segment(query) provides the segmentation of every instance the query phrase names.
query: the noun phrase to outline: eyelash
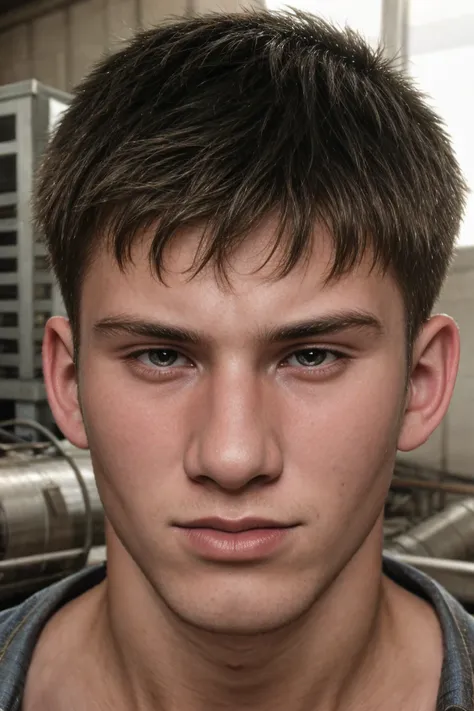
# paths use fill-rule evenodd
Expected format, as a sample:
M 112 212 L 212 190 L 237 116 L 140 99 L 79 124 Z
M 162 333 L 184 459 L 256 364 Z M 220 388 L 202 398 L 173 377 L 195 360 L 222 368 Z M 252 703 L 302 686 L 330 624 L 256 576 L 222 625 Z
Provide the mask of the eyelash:
M 307 346 L 292 351 L 281 360 L 279 364 L 283 364 L 292 356 L 314 350 L 335 357 L 334 361 L 328 365 L 314 366 L 302 366 L 296 369 L 315 375 L 317 372 L 326 373 L 332 370 L 340 364 L 350 358 L 347 354 L 337 350 L 323 347 Z M 179 350 L 172 348 L 168 348 L 164 347 L 148 348 L 132 352 L 125 357 L 125 360 L 133 361 L 136 368 L 140 369 L 149 376 L 157 378 L 163 378 L 168 376 L 173 370 L 177 370 L 184 366 L 175 366 L 151 367 L 144 364 L 139 361 L 140 356 L 155 351 L 170 351 L 186 358 L 190 360 L 186 355 L 182 354 Z M 295 366 L 284 365 L 284 367 L 290 368 Z

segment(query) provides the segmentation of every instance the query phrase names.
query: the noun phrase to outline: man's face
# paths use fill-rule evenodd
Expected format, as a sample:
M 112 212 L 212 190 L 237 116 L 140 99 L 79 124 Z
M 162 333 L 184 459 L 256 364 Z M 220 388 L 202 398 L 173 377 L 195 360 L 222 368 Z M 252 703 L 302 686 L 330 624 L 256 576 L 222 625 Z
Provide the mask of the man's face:
M 184 273 L 195 255 L 197 234 L 185 234 L 169 249 L 164 286 L 150 270 L 146 245 L 137 247 L 127 272 L 121 274 L 112 257 L 102 253 L 89 269 L 82 292 L 79 388 L 83 415 L 101 497 L 112 529 L 109 554 L 125 561 L 129 556 L 168 607 L 196 626 L 229 631 L 261 631 L 285 625 L 305 612 L 359 550 L 379 551 L 381 540 L 381 512 L 391 476 L 405 394 L 405 330 L 402 298 L 392 278 L 369 272 L 366 263 L 338 281 L 324 286 L 323 279 L 331 254 L 330 243 L 321 234 L 307 267 L 299 266 L 281 280 L 270 279 L 275 261 L 258 273 L 267 240 L 264 229 L 248 240 L 230 262 L 230 289 L 219 283 L 212 267 L 193 279 Z M 268 530 L 239 533 L 211 529 L 243 522 L 243 527 L 253 528 L 249 517 Z M 160 332 L 159 326 L 192 332 L 193 339 Z M 142 324 L 127 329 L 122 322 Z

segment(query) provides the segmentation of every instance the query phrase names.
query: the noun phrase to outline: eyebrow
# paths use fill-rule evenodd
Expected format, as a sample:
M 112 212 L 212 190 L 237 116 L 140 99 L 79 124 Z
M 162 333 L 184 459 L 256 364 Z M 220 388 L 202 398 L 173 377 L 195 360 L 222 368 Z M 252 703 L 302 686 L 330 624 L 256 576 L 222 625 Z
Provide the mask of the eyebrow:
M 381 321 L 368 312 L 352 310 L 328 314 L 318 318 L 301 321 L 291 324 L 268 329 L 263 333 L 261 338 L 272 343 L 278 343 L 306 338 L 326 336 L 350 330 L 361 329 L 371 330 L 377 335 L 382 335 L 384 331 Z
M 329 314 L 316 318 L 299 321 L 291 324 L 263 329 L 258 335 L 258 341 L 272 344 L 276 344 L 310 338 L 326 336 L 357 329 L 367 329 L 379 336 L 384 333 L 384 328 L 380 320 L 375 317 L 372 313 L 358 310 L 348 310 Z M 107 337 L 119 336 L 123 334 L 147 338 L 158 341 L 170 341 L 175 343 L 199 345 L 213 340 L 201 332 L 188 328 L 171 326 L 164 323 L 143 320 L 133 316 L 119 316 L 103 318 L 94 324 L 93 328 L 95 332 Z

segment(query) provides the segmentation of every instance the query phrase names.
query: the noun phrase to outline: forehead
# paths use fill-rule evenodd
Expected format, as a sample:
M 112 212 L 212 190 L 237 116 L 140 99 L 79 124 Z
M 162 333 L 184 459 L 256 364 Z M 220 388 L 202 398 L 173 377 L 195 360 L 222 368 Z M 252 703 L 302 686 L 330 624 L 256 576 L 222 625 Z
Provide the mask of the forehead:
M 122 271 L 111 253 L 104 250 L 97 254 L 85 275 L 81 303 L 81 329 L 91 327 L 98 320 L 117 315 L 130 315 L 142 318 L 164 318 L 181 325 L 198 326 L 216 336 L 220 330 L 233 329 L 235 333 L 268 324 L 345 309 L 363 309 L 371 312 L 388 326 L 397 326 L 404 321 L 403 303 L 400 291 L 393 277 L 371 268 L 372 262 L 369 255 L 350 271 L 337 279 L 326 282 L 333 256 L 331 237 L 322 229 L 315 230 L 312 248 L 307 260 L 298 264 L 284 277 L 276 277 L 281 256 L 278 250 L 266 261 L 273 245 L 274 227 L 268 223 L 252 233 L 229 259 L 224 281 L 211 263 L 193 277 L 192 269 L 202 233 L 197 229 L 182 232 L 166 249 L 161 281 L 150 263 L 149 254 L 151 236 L 144 235 L 134 246 L 130 260 Z

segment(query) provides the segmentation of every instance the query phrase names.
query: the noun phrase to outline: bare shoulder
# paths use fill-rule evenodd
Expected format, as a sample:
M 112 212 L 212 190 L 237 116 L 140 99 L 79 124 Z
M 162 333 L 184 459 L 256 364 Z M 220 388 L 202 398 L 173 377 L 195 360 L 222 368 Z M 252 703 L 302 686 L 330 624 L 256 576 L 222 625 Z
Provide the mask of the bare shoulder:
M 81 676 L 88 653 L 88 639 L 90 632 L 94 627 L 94 622 L 102 591 L 100 585 L 70 602 L 56 612 L 46 625 L 39 638 L 32 657 L 26 680 L 22 707 L 22 711 L 53 711 L 64 708 L 66 698 L 72 698 L 77 684 L 81 682 Z M 74 711 L 74 705 L 68 704 L 69 711 Z

